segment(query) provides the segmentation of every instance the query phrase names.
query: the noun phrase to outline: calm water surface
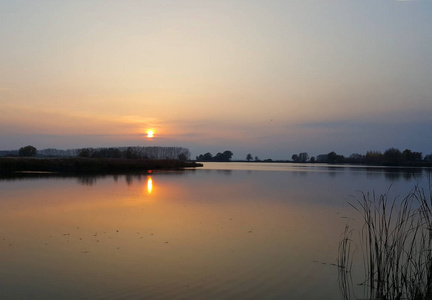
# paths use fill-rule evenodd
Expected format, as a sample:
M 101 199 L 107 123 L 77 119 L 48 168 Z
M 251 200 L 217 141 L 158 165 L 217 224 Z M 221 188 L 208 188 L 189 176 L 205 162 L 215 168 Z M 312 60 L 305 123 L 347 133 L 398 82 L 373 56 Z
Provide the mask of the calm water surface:
M 336 262 L 338 241 L 348 219 L 357 217 L 348 203 L 359 191 L 385 193 L 390 188 L 390 195 L 404 195 L 417 184 L 424 185 L 426 181 L 426 171 L 418 170 L 327 166 L 323 165 L 262 164 L 250 163 L 207 163 L 201 169 L 178 172 L 159 172 L 141 175 L 68 178 L 45 177 L 0 180 L 0 290 L 2 299 L 306 299 L 340 299 L 338 287 Z

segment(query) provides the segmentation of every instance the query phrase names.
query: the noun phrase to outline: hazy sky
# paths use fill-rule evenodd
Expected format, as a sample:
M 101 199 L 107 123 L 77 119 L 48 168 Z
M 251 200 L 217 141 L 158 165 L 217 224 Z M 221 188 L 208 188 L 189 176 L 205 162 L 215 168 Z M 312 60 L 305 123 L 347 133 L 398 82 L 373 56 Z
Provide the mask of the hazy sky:
M 333 151 L 347 156 L 354 152 L 364 153 L 368 150 L 384 150 L 391 147 L 406 148 L 428 154 L 432 152 L 432 0 L 403 1 L 387 0 L 258 0 L 133 1 L 129 0 L 109 1 L 74 0 L 70 1 L 0 0 L 0 149 L 15 149 L 30 144 L 38 148 L 68 148 L 108 146 L 149 146 L 158 145 L 181 146 L 189 148 L 194 156 L 208 151 L 214 154 L 228 149 L 234 152 L 234 158 L 244 159 L 249 152 L 260 158 L 290 159 L 292 154 L 306 151 L 312 156 Z M 144 138 L 147 129 L 154 129 L 155 136 L 152 141 Z

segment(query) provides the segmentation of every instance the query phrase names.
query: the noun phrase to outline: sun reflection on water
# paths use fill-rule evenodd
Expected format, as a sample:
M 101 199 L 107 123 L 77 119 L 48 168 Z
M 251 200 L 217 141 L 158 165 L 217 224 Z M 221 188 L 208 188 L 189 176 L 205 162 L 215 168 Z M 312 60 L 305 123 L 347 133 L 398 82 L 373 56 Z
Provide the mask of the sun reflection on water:
M 152 177 L 150 176 L 148 176 L 147 181 L 147 191 L 150 195 L 152 193 L 153 185 Z

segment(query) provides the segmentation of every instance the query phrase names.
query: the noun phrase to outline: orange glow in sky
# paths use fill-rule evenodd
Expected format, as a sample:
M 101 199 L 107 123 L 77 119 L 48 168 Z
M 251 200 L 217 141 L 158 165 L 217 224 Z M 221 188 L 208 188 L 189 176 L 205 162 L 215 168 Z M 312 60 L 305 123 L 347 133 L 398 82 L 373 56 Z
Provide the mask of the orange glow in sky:
M 1 5 L 0 29 L 2 43 L 8 46 L 1 49 L 0 98 L 0 150 L 13 150 L 31 144 L 39 150 L 54 148 L 61 150 L 86 147 L 185 146 L 195 156 L 205 152 L 215 153 L 228 149 L 234 153 L 234 158 L 244 160 L 249 151 L 254 157 L 287 160 L 300 149 L 314 156 L 334 151 L 339 154 L 364 153 L 372 149 L 383 151 L 392 147 L 431 154 L 432 139 L 424 133 L 432 132 L 431 63 L 432 39 L 428 28 L 432 28 L 432 1 L 389 0 L 385 1 L 225 1 L 201 0 L 196 7 L 168 0 L 148 1 L 111 1 L 109 6 L 101 1 L 8 1 L 8 5 Z M 36 43 L 41 51 L 33 51 Z

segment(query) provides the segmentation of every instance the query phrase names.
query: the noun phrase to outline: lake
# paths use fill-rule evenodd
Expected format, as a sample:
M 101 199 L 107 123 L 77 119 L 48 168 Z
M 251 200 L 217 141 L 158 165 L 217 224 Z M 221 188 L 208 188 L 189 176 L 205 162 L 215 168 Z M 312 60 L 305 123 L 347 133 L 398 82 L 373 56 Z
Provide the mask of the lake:
M 337 248 L 345 225 L 349 220 L 359 218 L 348 202 L 354 202 L 360 191 L 382 193 L 404 197 L 416 184 L 427 186 L 427 171 L 420 169 L 401 169 L 372 167 L 269 163 L 204 163 L 204 167 L 194 170 L 157 172 L 135 175 L 71 177 L 37 176 L 0 179 L 0 289 L 2 299 L 301 299 L 305 300 L 341 299 L 338 287 Z

